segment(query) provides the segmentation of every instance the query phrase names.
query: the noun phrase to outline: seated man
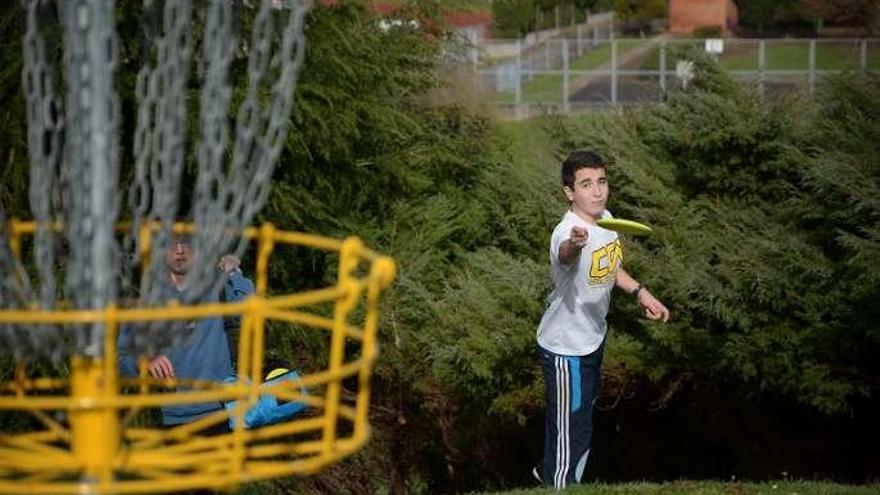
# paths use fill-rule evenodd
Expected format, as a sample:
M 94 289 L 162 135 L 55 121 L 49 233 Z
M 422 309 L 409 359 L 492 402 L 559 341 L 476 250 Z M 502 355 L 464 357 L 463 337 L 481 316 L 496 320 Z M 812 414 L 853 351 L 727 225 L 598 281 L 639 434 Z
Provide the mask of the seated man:
M 193 379 L 220 382 L 234 373 L 223 317 L 212 317 L 191 322 L 182 329 L 187 335 L 164 353 L 150 357 L 148 370 L 151 376 L 158 379 L 169 378 Z M 168 278 L 162 288 L 163 297 L 168 300 L 184 300 L 186 285 L 186 276 L 192 266 L 194 253 L 189 236 L 176 236 L 165 255 L 165 263 L 168 270 Z M 224 255 L 217 266 L 227 277 L 224 301 L 231 302 L 243 300 L 255 291 L 253 282 L 242 275 L 239 259 L 232 255 Z M 207 414 L 223 409 L 223 404 L 216 402 L 162 406 L 163 426 L 170 427 L 191 422 Z M 136 330 L 129 325 L 121 329 L 118 341 L 119 364 L 121 373 L 128 376 L 138 376 L 137 357 L 134 351 L 134 334 Z M 204 298 L 203 303 L 217 302 L 220 294 L 212 294 Z M 222 422 L 214 433 L 229 431 L 228 423 Z

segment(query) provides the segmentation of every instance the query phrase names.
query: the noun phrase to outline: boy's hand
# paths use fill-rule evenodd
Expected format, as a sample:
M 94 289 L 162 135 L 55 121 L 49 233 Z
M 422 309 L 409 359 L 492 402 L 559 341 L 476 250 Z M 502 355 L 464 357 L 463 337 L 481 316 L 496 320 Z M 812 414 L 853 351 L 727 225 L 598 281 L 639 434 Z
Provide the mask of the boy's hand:
M 583 248 L 587 244 L 588 238 L 588 230 L 583 227 L 574 226 L 571 230 L 570 238 L 569 239 L 573 245 L 579 248 Z
M 660 320 L 664 322 L 667 322 L 670 316 L 670 311 L 645 288 L 638 293 L 638 304 L 644 309 L 645 315 L 648 319 L 655 320 Z
M 586 228 L 582 227 L 574 226 L 571 230 L 569 239 L 568 239 L 560 245 L 558 256 L 561 263 L 565 265 L 571 265 L 578 257 L 581 251 L 587 243 L 588 237 L 588 232 Z

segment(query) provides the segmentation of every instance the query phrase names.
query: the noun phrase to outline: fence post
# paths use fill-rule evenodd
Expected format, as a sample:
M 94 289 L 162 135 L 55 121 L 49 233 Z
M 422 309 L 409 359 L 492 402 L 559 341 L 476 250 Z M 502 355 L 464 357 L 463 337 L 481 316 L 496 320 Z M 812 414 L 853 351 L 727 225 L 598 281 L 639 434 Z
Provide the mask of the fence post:
M 815 90 L 816 72 L 816 40 L 812 38 L 809 42 L 809 94 L 813 94 Z
M 523 47 L 522 38 L 517 38 L 516 57 L 516 66 L 515 73 L 516 81 L 514 90 L 515 100 L 515 112 L 518 113 L 522 104 L 522 53 Z
M 598 43 L 598 28 L 597 24 L 591 24 L 592 36 L 592 48 L 596 47 Z
M 612 39 L 611 41 L 611 100 L 613 104 L 617 104 L 618 92 L 618 72 L 617 53 L 618 43 L 616 39 Z
M 472 43 L 471 47 L 469 49 L 469 57 L 474 67 L 478 67 L 480 62 L 480 52 L 481 54 L 480 45 L 481 41 L 478 36 Z
M 569 54 L 568 39 L 563 37 L 562 42 L 563 51 L 562 52 L 563 72 L 562 76 L 563 108 L 563 113 L 569 113 Z
M 550 67 L 550 46 L 552 41 L 551 39 L 547 39 L 544 43 L 545 43 L 544 58 L 544 69 L 549 71 Z
M 610 20 L 608 21 L 609 29 L 609 39 L 614 39 L 615 37 L 615 14 L 612 10 L 610 13 Z
M 662 96 L 665 97 L 666 91 L 666 40 L 661 41 L 659 56 L 659 64 L 660 76 L 659 80 Z
M 863 38 L 860 43 L 860 67 L 863 72 L 867 70 L 867 39 Z
M 560 29 L 560 13 L 559 4 L 557 3 L 554 10 L 555 18 L 555 29 L 558 30 Z
M 577 45 L 577 53 L 578 57 L 582 56 L 582 29 L 583 25 L 582 24 L 578 24 L 576 29 Z
M 758 65 L 759 93 L 761 101 L 764 101 L 765 87 L 765 77 L 764 70 L 765 72 L 766 52 L 766 43 L 764 39 L 761 39 L 759 43 L 758 61 Z
M 526 81 L 531 82 L 536 70 L 538 70 L 538 55 L 537 44 L 534 40 L 530 45 L 528 39 L 528 35 L 526 35 L 526 40 L 523 48 L 536 48 L 530 51 L 522 62 L 522 65 L 525 69 Z M 520 56 L 522 56 L 522 52 L 520 52 Z

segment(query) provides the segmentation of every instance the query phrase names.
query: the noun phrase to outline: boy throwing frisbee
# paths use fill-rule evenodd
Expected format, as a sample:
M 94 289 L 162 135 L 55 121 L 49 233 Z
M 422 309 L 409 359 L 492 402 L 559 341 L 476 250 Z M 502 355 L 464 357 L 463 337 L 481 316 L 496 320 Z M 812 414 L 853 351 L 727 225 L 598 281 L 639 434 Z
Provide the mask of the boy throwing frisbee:
M 616 286 L 633 296 L 649 319 L 667 322 L 670 311 L 642 285 L 623 269 L 623 251 L 617 232 L 596 226 L 597 220 L 612 217 L 606 208 L 609 190 L 605 164 L 597 154 L 584 150 L 577 150 L 570 153 L 562 165 L 563 191 L 571 205 L 551 234 L 550 259 L 554 288 L 548 299 L 548 305 L 537 330 L 537 341 L 545 384 L 546 422 L 543 462 L 533 471 L 543 484 L 560 490 L 581 480 L 590 453 L 593 403 L 598 391 L 607 327 L 606 320 L 612 289 Z

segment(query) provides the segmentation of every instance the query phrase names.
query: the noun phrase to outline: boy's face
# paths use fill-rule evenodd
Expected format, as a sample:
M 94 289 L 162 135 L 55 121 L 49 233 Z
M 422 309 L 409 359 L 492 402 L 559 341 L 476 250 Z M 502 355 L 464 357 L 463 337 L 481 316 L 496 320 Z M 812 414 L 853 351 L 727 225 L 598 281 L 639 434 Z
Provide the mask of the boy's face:
M 572 205 L 572 212 L 585 219 L 598 220 L 605 209 L 609 193 L 609 188 L 605 168 L 581 168 L 576 171 L 572 188 L 564 185 L 563 190 Z

